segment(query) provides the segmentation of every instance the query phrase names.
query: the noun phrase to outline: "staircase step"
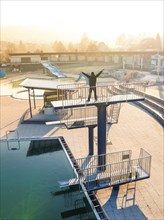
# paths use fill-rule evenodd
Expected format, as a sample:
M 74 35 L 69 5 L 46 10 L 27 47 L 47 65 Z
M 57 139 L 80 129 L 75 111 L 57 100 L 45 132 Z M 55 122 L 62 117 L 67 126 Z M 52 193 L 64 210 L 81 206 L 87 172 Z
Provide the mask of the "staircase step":
M 134 200 L 134 198 L 129 198 L 125 200 L 127 201 L 125 202 L 130 201 Z
M 126 189 L 128 190 L 136 190 L 136 188 L 134 187 L 130 188 Z

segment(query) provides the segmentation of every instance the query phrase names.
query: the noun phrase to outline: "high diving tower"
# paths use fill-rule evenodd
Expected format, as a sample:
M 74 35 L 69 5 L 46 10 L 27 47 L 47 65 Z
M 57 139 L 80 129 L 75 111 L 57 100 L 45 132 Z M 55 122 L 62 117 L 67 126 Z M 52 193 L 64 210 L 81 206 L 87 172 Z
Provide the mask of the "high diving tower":
M 89 154 L 93 156 L 93 130 L 96 125 L 98 128 L 98 141 L 97 139 L 98 147 L 98 155 L 104 155 L 98 158 L 98 162 L 97 166 L 102 170 L 106 170 L 106 124 L 111 122 L 108 116 L 108 106 L 118 105 L 119 104 L 129 102 L 144 101 L 144 97 L 141 92 L 145 92 L 145 88 L 144 84 L 132 83 L 134 84 L 99 84 L 96 88 L 98 98 L 96 103 L 92 97 L 90 101 L 91 102 L 87 102 L 87 98 L 89 93 L 89 87 L 85 84 L 80 84 L 74 83 L 76 84 L 70 84 L 58 85 L 58 89 L 63 92 L 63 99 L 59 101 L 52 101 L 51 103 L 55 110 L 66 110 L 64 109 L 70 110 L 71 114 L 76 110 L 84 114 L 76 124 L 74 119 L 74 125 L 71 124 L 72 128 L 88 126 L 89 130 Z M 93 107 L 96 114 L 97 122 L 93 122 L 90 124 L 84 124 L 87 112 Z M 69 119 L 69 115 L 66 116 L 68 117 L 64 119 L 71 122 L 71 119 Z M 66 92 L 71 90 L 75 92 L 66 94 Z M 94 119 L 94 115 L 91 115 L 90 119 Z

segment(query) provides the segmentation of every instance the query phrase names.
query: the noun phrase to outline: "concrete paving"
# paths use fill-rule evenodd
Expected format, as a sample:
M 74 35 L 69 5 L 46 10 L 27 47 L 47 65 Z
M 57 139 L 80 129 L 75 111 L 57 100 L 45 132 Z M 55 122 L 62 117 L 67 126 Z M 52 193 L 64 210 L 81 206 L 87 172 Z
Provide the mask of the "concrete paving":
M 127 202 L 126 207 L 124 202 L 122 207 L 122 201 L 126 191 L 126 185 L 122 185 L 118 191 L 108 188 L 98 191 L 97 196 L 103 207 L 108 214 L 110 219 L 127 220 L 137 219 L 136 220 L 144 219 L 160 220 L 164 219 L 164 157 L 163 134 L 163 129 L 159 123 L 148 114 L 131 104 L 124 103 L 126 104 L 122 104 L 120 116 L 118 124 L 112 125 L 112 126 L 109 132 L 109 137 L 112 143 L 107 145 L 107 152 L 113 152 L 127 149 L 131 149 L 133 154 L 132 157 L 135 158 L 139 156 L 139 151 L 141 147 L 147 151 L 152 155 L 151 178 L 137 182 L 135 204 L 131 201 Z M 63 136 L 71 149 L 76 159 L 77 158 L 88 156 L 88 130 L 87 128 L 68 130 L 62 126 L 39 124 L 20 124 L 20 119 L 24 113 L 28 108 L 28 100 L 24 100 L 14 99 L 9 96 L 0 96 L 1 106 L 1 132 L 0 136 L 3 141 L 6 137 L 6 130 L 17 129 L 21 138 L 52 137 Z M 95 142 L 95 155 L 97 152 L 97 147 L 96 143 L 97 133 L 96 127 L 94 132 Z M 42 100 L 37 100 L 37 105 L 42 106 L 43 102 Z M 133 195 L 131 191 L 129 195 Z

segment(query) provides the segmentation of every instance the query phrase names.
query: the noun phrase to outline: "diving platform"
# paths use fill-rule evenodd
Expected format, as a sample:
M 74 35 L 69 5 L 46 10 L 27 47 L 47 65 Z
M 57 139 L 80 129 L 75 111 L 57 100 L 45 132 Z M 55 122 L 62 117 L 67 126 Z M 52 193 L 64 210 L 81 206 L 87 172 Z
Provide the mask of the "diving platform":
M 79 179 L 77 178 L 73 178 L 65 181 L 58 181 L 60 188 L 66 188 L 70 186 L 79 184 Z
M 89 106 L 93 106 L 106 105 L 106 106 L 117 103 L 130 102 L 139 101 L 143 101 L 144 99 L 144 93 L 140 93 L 141 91 L 144 92 L 145 88 L 144 84 L 126 84 L 104 85 L 100 85 L 96 86 L 97 100 L 96 102 L 92 97 L 89 102 L 87 102 L 89 91 L 89 86 L 82 84 L 66 84 L 64 85 L 59 85 L 58 88 L 63 94 L 62 97 L 64 98 L 61 100 L 55 101 L 51 101 L 52 106 L 56 109 L 77 108 Z M 65 92 L 70 90 L 75 91 L 74 93 L 70 94 L 71 93 L 65 94 L 67 93 Z
M 52 101 L 51 103 L 52 105 L 56 110 L 61 109 L 76 108 L 90 106 L 106 105 L 110 105 L 118 103 L 131 102 L 140 101 L 144 101 L 144 97 L 140 95 L 128 94 L 124 95 L 115 95 L 107 97 L 106 96 L 106 100 L 104 100 L 100 97 L 99 99 L 99 96 L 97 102 L 96 100 L 95 102 L 93 98 L 91 98 L 90 102 L 87 102 L 87 97 L 82 99 L 81 98 L 77 99 L 71 99 L 64 101 L 66 100 Z
M 103 159 L 105 155 L 99 155 L 91 157 L 77 159 L 76 161 L 80 168 L 78 175 L 76 178 L 65 181 L 60 181 L 59 183 L 61 188 L 68 187 L 72 185 L 79 184 L 84 184 L 86 189 L 88 192 L 98 190 L 103 188 L 112 187 L 132 182 L 134 182 L 145 179 L 150 177 L 151 159 L 151 155 L 141 147 L 139 157 L 134 159 L 131 158 L 132 153 L 131 150 L 110 153 L 106 155 L 107 160 L 107 164 L 105 166 L 105 170 L 103 165 L 101 166 L 96 165 L 99 158 Z

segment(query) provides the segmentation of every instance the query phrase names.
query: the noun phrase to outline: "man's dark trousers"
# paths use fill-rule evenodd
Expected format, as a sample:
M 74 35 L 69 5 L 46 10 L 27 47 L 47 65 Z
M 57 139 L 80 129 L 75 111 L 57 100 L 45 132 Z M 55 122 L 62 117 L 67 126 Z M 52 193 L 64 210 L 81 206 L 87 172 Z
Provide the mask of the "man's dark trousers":
M 89 90 L 88 101 L 90 101 L 92 90 L 94 93 L 94 97 L 97 102 L 96 88 L 95 85 L 94 87 L 90 87 Z

